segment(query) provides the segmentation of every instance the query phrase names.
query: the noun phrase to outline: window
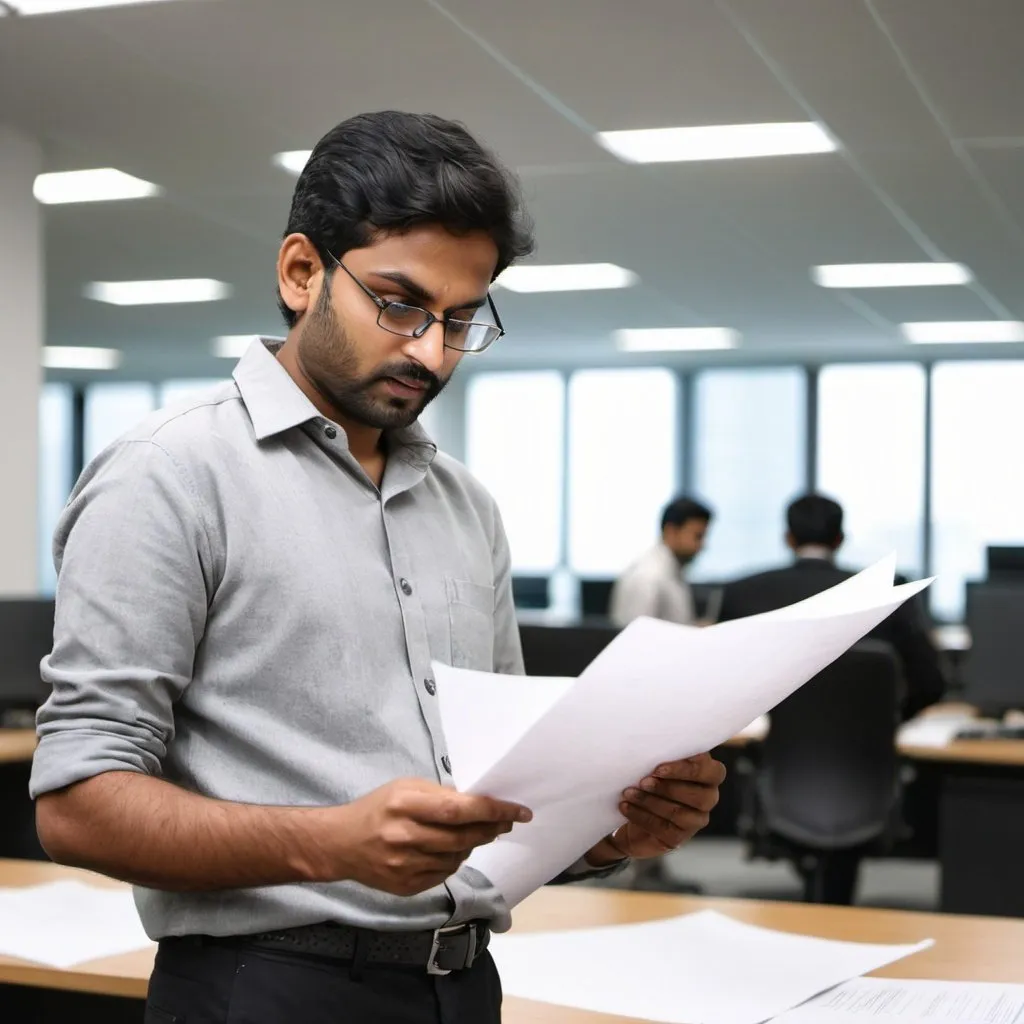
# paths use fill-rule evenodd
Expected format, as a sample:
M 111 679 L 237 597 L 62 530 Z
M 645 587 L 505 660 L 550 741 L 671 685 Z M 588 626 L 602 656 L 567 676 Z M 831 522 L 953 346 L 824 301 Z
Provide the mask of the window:
M 87 463 L 112 442 L 141 422 L 154 408 L 154 390 L 151 385 L 142 383 L 107 383 L 90 385 L 85 393 L 84 424 L 84 458 Z
M 806 487 L 806 373 L 800 368 L 704 371 L 695 379 L 695 496 L 708 502 L 715 513 L 706 550 L 695 563 L 693 577 L 708 580 L 723 580 L 775 565 L 788 557 L 784 543 L 784 511 L 788 503 Z
M 466 416 L 466 461 L 470 470 L 493 494 L 501 511 L 511 547 L 513 568 L 518 572 L 550 572 L 560 563 L 564 436 L 564 383 L 561 375 L 553 371 L 475 374 L 468 381 Z
M 862 568 L 895 550 L 901 571 L 916 579 L 923 575 L 923 550 L 926 374 L 920 364 L 833 365 L 822 370 L 819 379 L 817 476 L 819 490 L 840 502 L 845 510 L 844 529 L 847 539 L 842 550 L 842 561 L 852 568 Z
M 56 579 L 52 556 L 52 539 L 58 521 L 72 488 L 73 422 L 73 394 L 71 386 L 65 383 L 48 383 L 43 386 L 40 403 L 39 459 L 38 567 L 39 588 L 42 595 L 53 596 Z
M 657 540 L 661 511 L 676 491 L 679 461 L 679 397 L 676 377 L 666 369 L 583 370 L 572 375 L 569 390 L 569 507 L 568 518 L 569 562 L 571 569 L 582 576 L 605 577 L 617 575 Z
M 226 382 L 224 379 L 181 379 L 164 381 L 158 388 L 158 407 L 163 408 L 181 401 L 189 399 L 208 391 Z
M 937 576 L 931 592 L 933 610 L 943 618 L 962 618 L 964 603 L 964 581 L 985 576 L 985 547 L 990 544 L 1024 544 L 1024 480 L 1015 457 L 1018 439 L 1024 435 L 1024 361 L 943 363 L 935 367 L 933 377 L 932 460 L 933 571 Z

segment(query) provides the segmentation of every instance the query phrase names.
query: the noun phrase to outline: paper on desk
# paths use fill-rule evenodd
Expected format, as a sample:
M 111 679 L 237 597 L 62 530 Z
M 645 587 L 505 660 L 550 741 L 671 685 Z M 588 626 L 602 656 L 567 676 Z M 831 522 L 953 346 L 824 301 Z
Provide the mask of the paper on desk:
M 93 887 L 73 881 L 62 881 L 36 886 L 0 889 L 0 954 L 59 968 L 67 968 L 79 963 L 145 948 L 152 944 L 142 927 L 130 890 Z
M 841 654 L 929 581 L 892 587 L 894 560 L 887 560 L 835 588 L 788 609 L 697 630 L 651 619 L 637 619 L 614 640 L 576 680 L 511 677 L 456 669 L 435 663 L 441 714 L 457 788 L 518 801 L 533 809 L 534 821 L 473 852 L 468 863 L 488 877 L 511 907 L 563 870 L 622 821 L 617 807 L 621 790 L 638 781 L 662 761 L 688 757 L 719 745 L 776 705 Z
M 506 995 L 669 1024 L 759 1024 L 842 982 L 929 947 L 930 939 L 914 945 L 872 945 L 831 941 L 757 928 L 709 911 L 654 922 L 574 931 L 494 935 L 491 946 Z
M 859 978 L 848 982 L 775 1019 L 772 1024 L 859 1024 L 870 1021 L 880 1024 L 935 1024 L 939 1022 L 966 1024 L 1020 1024 L 1024 1019 L 1024 985 L 963 982 Z

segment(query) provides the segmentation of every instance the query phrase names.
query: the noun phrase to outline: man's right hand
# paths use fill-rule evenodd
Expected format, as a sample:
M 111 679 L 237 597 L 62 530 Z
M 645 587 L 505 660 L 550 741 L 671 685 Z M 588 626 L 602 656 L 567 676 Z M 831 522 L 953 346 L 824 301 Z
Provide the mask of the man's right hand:
M 522 805 L 481 796 L 468 795 L 419 779 L 396 780 L 346 805 L 325 810 L 328 836 L 320 845 L 321 862 L 315 872 L 325 880 L 341 877 L 353 879 L 367 886 L 401 896 L 413 895 L 439 885 L 454 873 L 475 847 L 487 844 L 511 830 L 514 823 L 531 821 L 532 813 Z

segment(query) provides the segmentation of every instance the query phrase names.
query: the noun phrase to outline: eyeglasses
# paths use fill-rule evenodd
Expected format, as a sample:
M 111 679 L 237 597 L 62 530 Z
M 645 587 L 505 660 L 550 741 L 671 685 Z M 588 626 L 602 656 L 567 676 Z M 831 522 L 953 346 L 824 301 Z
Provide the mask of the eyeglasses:
M 400 302 L 384 300 L 364 283 L 336 257 L 328 252 L 332 259 L 378 307 L 377 325 L 395 335 L 421 339 L 434 323 L 441 323 L 444 328 L 444 346 L 453 350 L 470 353 L 481 353 L 505 333 L 495 306 L 489 293 L 486 299 L 495 322 L 469 321 L 448 317 L 440 318 L 424 308 Z

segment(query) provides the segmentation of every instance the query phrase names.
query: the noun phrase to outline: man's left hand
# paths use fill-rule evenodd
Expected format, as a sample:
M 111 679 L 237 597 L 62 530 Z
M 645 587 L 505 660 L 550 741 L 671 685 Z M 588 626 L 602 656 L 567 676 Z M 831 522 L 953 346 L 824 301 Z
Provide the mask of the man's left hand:
M 683 845 L 708 824 L 710 812 L 718 804 L 720 787 L 726 776 L 725 766 L 705 753 L 691 758 L 661 765 L 635 787 L 625 790 L 619 808 L 627 822 L 603 839 L 586 854 L 586 862 L 593 867 L 605 867 L 627 858 L 642 859 L 660 856 Z

